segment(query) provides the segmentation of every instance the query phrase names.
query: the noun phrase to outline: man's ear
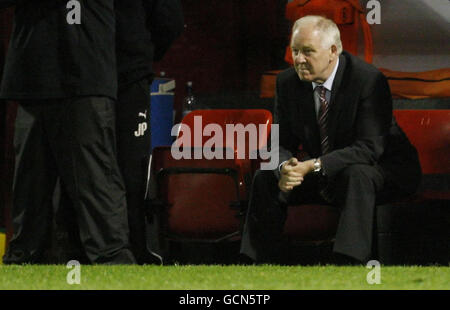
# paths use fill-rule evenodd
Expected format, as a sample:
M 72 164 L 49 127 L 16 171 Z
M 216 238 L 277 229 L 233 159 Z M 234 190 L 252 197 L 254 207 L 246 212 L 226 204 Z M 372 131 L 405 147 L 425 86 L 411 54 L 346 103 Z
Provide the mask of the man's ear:
M 336 45 L 333 44 L 330 48 L 330 64 L 337 56 L 338 58 L 338 50 L 336 46 Z

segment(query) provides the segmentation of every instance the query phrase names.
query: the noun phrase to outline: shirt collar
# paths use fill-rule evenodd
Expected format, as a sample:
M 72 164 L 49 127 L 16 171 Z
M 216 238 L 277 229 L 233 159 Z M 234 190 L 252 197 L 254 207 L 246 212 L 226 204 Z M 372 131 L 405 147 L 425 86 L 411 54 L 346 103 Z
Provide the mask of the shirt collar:
M 312 82 L 312 86 L 314 90 L 317 86 L 324 86 L 327 90 L 332 91 L 332 88 L 334 80 L 339 64 L 339 56 L 337 59 L 337 62 L 333 70 L 333 71 L 329 77 L 323 84 L 319 84 L 314 82 Z

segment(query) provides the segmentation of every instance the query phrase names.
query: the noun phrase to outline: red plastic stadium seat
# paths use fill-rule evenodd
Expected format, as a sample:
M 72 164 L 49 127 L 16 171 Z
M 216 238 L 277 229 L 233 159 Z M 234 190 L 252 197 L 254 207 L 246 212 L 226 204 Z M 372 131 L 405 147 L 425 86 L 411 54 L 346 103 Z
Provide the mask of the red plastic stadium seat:
M 258 139 L 258 146 L 264 146 L 267 142 L 264 138 L 265 129 L 269 135 L 272 122 L 272 115 L 270 111 L 262 109 L 216 109 L 214 110 L 195 110 L 186 115 L 181 122 L 190 127 L 192 132 L 194 131 L 195 117 L 202 117 L 202 131 L 208 124 L 216 124 L 220 126 L 225 134 L 227 125 L 234 125 L 241 124 L 245 126 L 250 125 L 256 125 L 256 129 L 260 125 L 266 125 L 262 132 L 259 132 Z M 222 145 L 216 145 L 216 147 L 231 147 L 236 153 L 241 145 L 238 145 L 236 137 L 224 135 L 223 136 Z M 193 136 L 191 136 L 191 144 L 187 146 L 192 146 L 196 147 L 203 146 L 206 141 L 212 137 L 208 136 L 202 136 L 202 140 L 195 141 Z M 246 142 L 248 142 L 248 136 L 246 136 Z
M 216 241 L 221 239 L 238 235 L 240 221 L 238 216 L 240 209 L 240 201 L 238 185 L 238 168 L 232 159 L 225 159 L 221 160 L 191 159 L 176 160 L 171 155 L 170 147 L 158 147 L 153 150 L 153 160 L 154 175 L 157 179 L 157 185 L 158 189 L 157 198 L 164 206 L 163 215 L 164 230 L 165 237 L 176 240 L 191 239 L 212 240 Z
M 450 174 L 450 110 L 395 110 L 394 115 L 398 123 L 410 140 L 413 145 L 417 148 L 422 169 L 423 174 Z
M 223 133 L 222 138 L 218 140 L 214 147 L 221 149 L 233 150 L 233 158 L 239 168 L 239 176 L 240 194 L 242 199 L 247 199 L 251 179 L 254 171 L 253 166 L 255 161 L 250 159 L 250 154 L 256 154 L 257 151 L 266 146 L 267 138 L 270 137 L 272 121 L 272 115 L 270 111 L 262 109 L 218 109 L 214 110 L 196 110 L 186 115 L 182 120 L 181 124 L 188 126 L 191 134 L 190 139 L 184 139 L 181 130 L 177 145 L 187 147 L 202 147 L 216 134 L 205 135 L 201 134 L 201 139 L 194 137 L 194 132 L 203 133 L 204 129 L 211 125 L 218 125 Z M 236 134 L 227 134 L 227 126 L 235 127 L 237 124 L 252 134 L 245 134 L 245 140 L 239 140 Z M 202 125 L 196 127 L 196 119 L 198 125 Z
M 185 127 L 180 129 L 179 136 L 174 145 L 182 153 L 186 148 L 192 157 L 176 159 L 172 155 L 170 147 L 158 147 L 153 150 L 152 166 L 153 174 L 157 180 L 157 200 L 162 207 L 162 215 L 163 231 L 166 239 L 177 240 L 214 241 L 229 240 L 239 237 L 239 231 L 244 204 L 248 191 L 248 186 L 252 176 L 252 162 L 249 157 L 251 153 L 266 145 L 266 138 L 270 133 L 270 128 L 272 121 L 272 115 L 268 110 L 197 110 L 190 113 L 182 120 L 182 125 L 189 126 L 191 137 L 182 136 L 188 133 Z M 196 151 L 202 152 L 202 147 L 218 132 L 203 136 L 204 128 L 211 128 L 223 133 L 222 139 L 218 139 L 214 145 L 215 151 L 223 152 L 224 159 L 193 158 Z M 227 125 L 236 125 L 241 123 L 244 128 L 254 127 L 259 135 L 250 137 L 247 133 L 244 141 L 240 144 L 237 137 L 226 134 Z M 255 145 L 251 145 L 249 138 L 259 138 Z M 239 153 L 245 151 L 245 159 L 240 159 Z M 199 134 L 194 138 L 194 132 Z M 226 154 L 232 154 L 227 159 Z

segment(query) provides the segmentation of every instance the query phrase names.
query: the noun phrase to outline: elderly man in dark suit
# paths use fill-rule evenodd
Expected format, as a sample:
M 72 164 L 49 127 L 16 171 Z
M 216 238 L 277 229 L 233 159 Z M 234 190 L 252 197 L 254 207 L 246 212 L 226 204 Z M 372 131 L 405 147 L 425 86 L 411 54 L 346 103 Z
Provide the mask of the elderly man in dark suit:
M 351 260 L 366 261 L 371 257 L 373 232 L 374 210 L 377 201 L 410 194 L 416 190 L 420 181 L 421 171 L 416 151 L 393 119 L 391 94 L 386 78 L 374 67 L 342 50 L 339 30 L 333 21 L 317 16 L 306 16 L 296 21 L 293 27 L 291 44 L 294 67 L 284 71 L 277 76 L 276 91 L 275 122 L 279 124 L 279 155 L 281 164 L 276 171 L 258 171 L 255 176 L 242 240 L 241 253 L 256 261 L 270 261 L 276 251 L 286 218 L 286 208 L 288 204 L 312 202 L 330 203 L 341 209 L 341 213 L 333 251 Z

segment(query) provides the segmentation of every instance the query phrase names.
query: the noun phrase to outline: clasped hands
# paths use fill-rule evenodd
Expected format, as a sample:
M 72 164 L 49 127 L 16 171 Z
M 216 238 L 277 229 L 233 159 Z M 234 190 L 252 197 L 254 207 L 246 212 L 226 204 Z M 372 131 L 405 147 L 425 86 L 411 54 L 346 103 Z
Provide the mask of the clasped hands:
M 281 191 L 286 192 L 290 191 L 295 187 L 301 185 L 306 175 L 314 170 L 314 160 L 299 161 L 294 156 L 285 163 L 283 165 L 280 172 L 280 179 L 278 185 Z

